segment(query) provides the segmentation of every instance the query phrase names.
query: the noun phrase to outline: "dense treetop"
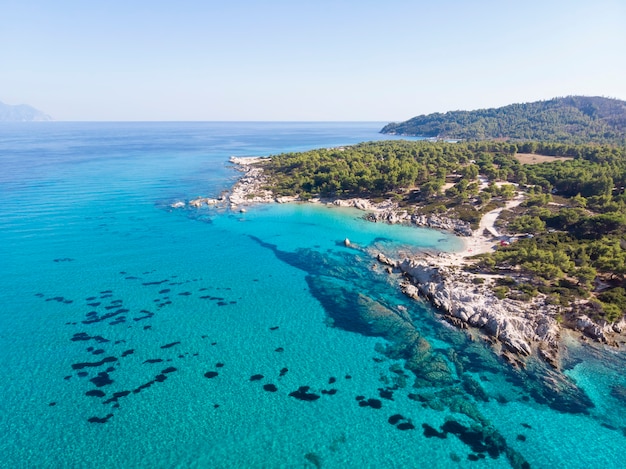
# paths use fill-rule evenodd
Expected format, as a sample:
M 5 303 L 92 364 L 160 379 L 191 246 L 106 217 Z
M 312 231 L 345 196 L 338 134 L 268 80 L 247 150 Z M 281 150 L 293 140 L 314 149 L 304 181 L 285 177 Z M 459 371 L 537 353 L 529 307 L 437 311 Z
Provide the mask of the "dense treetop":
M 605 143 L 622 144 L 626 143 L 626 101 L 600 97 L 571 96 L 530 103 L 514 104 L 503 107 L 470 111 L 455 111 L 418 116 L 404 122 L 387 124 L 380 132 L 390 134 L 409 135 L 443 139 L 468 140 L 489 140 L 493 139 L 518 140 L 536 140 L 552 142 L 583 143 Z

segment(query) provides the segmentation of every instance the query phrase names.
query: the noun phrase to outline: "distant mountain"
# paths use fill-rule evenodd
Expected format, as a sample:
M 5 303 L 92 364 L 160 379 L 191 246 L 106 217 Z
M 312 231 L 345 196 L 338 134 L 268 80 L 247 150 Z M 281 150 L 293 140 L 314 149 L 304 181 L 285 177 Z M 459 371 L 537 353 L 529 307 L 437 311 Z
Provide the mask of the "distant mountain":
M 600 97 L 570 96 L 531 103 L 513 104 L 498 108 L 469 111 L 455 111 L 418 116 L 404 122 L 387 124 L 380 132 L 388 134 L 419 136 L 445 139 L 480 140 L 500 139 L 509 140 L 531 140 L 572 143 L 601 143 L 626 144 L 626 101 Z
M 53 121 L 52 117 L 28 105 L 10 105 L 0 102 L 0 122 L 15 122 L 38 121 Z

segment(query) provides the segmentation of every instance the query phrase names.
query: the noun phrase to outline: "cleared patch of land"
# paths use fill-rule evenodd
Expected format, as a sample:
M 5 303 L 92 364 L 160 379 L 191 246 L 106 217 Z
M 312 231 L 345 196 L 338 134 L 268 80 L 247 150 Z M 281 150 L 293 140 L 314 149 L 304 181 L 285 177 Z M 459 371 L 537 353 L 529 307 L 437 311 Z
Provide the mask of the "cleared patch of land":
M 572 157 L 548 156 L 536 154 L 526 153 L 518 153 L 513 156 L 522 164 L 537 164 L 559 160 L 563 161 L 568 160 L 572 160 Z

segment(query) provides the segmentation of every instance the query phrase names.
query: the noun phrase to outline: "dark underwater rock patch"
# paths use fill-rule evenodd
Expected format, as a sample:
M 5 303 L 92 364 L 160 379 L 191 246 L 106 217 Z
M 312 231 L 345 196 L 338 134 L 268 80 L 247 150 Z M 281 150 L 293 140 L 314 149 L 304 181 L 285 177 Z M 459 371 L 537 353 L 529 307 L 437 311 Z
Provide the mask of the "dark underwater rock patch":
M 463 376 L 462 381 L 462 385 L 464 390 L 469 394 L 476 398 L 478 401 L 487 402 L 489 401 L 489 397 L 480 384 L 470 376 Z
M 316 469 L 321 469 L 322 467 L 322 460 L 321 458 L 318 454 L 310 452 L 305 454 L 304 457 L 307 461 L 311 463 Z
M 278 389 L 275 385 L 270 383 L 271 384 L 265 384 L 263 387 L 264 390 L 270 392 L 276 392 Z
M 252 375 L 249 380 L 252 381 L 256 381 L 261 380 L 265 377 L 261 374 L 254 374 L 256 375 Z
M 295 391 L 289 393 L 289 396 L 304 401 L 314 401 L 320 398 L 320 396 L 314 393 L 309 393 L 310 387 L 308 386 L 301 386 Z
M 151 364 L 163 362 L 164 360 L 160 358 L 156 358 L 158 359 L 148 359 L 143 362 L 143 364 L 147 364 L 145 363 Z
M 154 315 L 155 314 L 151 312 L 146 310 L 143 310 L 140 312 L 144 313 L 144 316 L 140 316 L 136 317 L 133 318 L 134 321 L 138 321 L 152 318 Z
M 121 308 L 116 311 L 104 314 L 100 316 L 92 314 L 93 312 L 88 315 L 90 319 L 82 321 L 83 324 L 92 324 L 104 321 L 119 315 L 123 313 L 129 312 L 129 309 Z
M 156 381 L 153 380 L 141 385 L 137 388 L 133 390 L 133 393 L 139 393 L 141 390 L 146 389 L 153 385 Z
M 103 386 L 112 384 L 114 381 L 112 380 L 107 372 L 100 372 L 97 376 L 89 380 L 98 387 L 103 387 Z
M 204 374 L 205 377 L 210 379 L 218 376 L 219 374 L 218 372 L 214 371 L 209 371 Z
M 285 367 L 281 369 L 279 373 L 279 377 L 281 377 L 285 376 L 285 374 L 289 371 L 288 368 Z
M 169 281 L 168 279 L 159 281 L 146 282 L 142 283 L 142 285 L 147 286 L 156 285 L 160 285 Z
M 91 390 L 86 392 L 85 394 L 86 396 L 95 397 L 104 397 L 105 395 L 105 393 L 103 391 L 96 389 L 95 390 Z
M 433 427 L 425 423 L 423 425 L 422 423 L 423 433 L 426 438 L 431 438 L 435 437 L 438 438 L 443 439 L 447 438 L 447 433 L 445 432 L 441 432 L 437 430 Z
M 125 351 L 121 354 L 121 357 L 125 357 L 134 353 L 134 349 L 130 349 Z
M 176 342 L 169 343 L 160 347 L 161 349 L 165 349 L 170 348 L 181 343 L 180 341 L 176 341 Z
M 382 407 L 382 402 L 378 399 L 373 398 L 365 399 L 363 398 L 362 400 L 356 399 L 359 400 L 359 406 L 362 407 L 370 407 L 374 409 L 381 409 Z
M 394 414 L 388 418 L 388 423 L 395 426 L 398 430 L 405 431 L 415 429 L 415 427 L 412 422 L 401 414 Z
M 611 386 L 610 395 L 623 403 L 626 403 L 626 386 L 617 384 Z
M 83 341 L 94 340 L 99 343 L 103 343 L 110 342 L 110 340 L 104 338 L 98 335 L 94 336 L 90 336 L 86 333 L 85 332 L 81 332 L 73 335 L 73 337 L 69 340 L 74 341 Z
M 103 402 L 103 404 L 108 404 L 112 402 L 117 402 L 119 398 L 124 397 L 130 394 L 132 392 L 130 391 L 119 391 L 121 392 L 117 392 L 113 393 L 112 397 Z
M 116 357 L 111 356 L 103 359 L 97 362 L 81 362 L 83 363 L 72 364 L 72 369 L 78 370 L 87 367 L 98 367 L 103 365 L 106 363 L 114 362 L 118 360 Z
M 97 417 L 90 417 L 88 420 L 88 422 L 93 423 L 98 423 L 102 424 L 107 423 L 109 419 L 113 416 L 113 414 L 109 414 L 103 418 Z
M 467 427 L 454 420 L 448 420 L 442 425 L 441 430 L 446 434 L 450 433 L 456 436 L 465 444 L 470 447 L 473 452 L 479 455 L 486 453 L 492 458 L 496 458 L 505 453 L 511 458 L 512 452 L 508 449 L 505 441 L 500 435 L 487 429 L 473 428 Z M 525 465 L 529 464 L 524 461 Z
M 73 300 L 71 300 L 67 299 L 62 296 L 55 296 L 57 297 L 52 297 L 48 298 L 45 300 L 46 302 L 55 301 L 59 303 L 69 304 L 73 303 Z
M 415 426 L 410 422 L 402 422 L 396 426 L 397 429 L 403 431 L 415 429 Z

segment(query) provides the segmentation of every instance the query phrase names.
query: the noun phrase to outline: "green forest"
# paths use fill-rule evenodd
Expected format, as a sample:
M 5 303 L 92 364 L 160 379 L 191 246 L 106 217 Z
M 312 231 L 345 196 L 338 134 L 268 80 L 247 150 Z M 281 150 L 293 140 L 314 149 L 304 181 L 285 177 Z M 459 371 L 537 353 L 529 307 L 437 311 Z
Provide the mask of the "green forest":
M 417 213 L 436 213 L 470 222 L 475 228 L 484 213 L 504 205 L 519 190 L 526 194 L 524 202 L 512 211 L 503 211 L 500 220 L 502 230 L 520 238 L 516 242 L 500 247 L 494 253 L 477 257 L 474 269 L 496 273 L 511 272 L 497 289 L 499 296 L 523 299 L 544 293 L 556 304 L 570 309 L 577 299 L 586 299 L 584 312 L 595 319 L 605 319 L 610 322 L 620 319 L 626 311 L 626 147 L 608 145 L 525 142 L 514 143 L 490 141 L 456 143 L 394 140 L 364 143 L 352 146 L 277 155 L 263 164 L 271 189 L 278 195 L 299 195 L 303 199 L 319 196 L 344 198 L 357 196 L 378 199 L 393 198 L 403 209 Z M 521 164 L 517 157 L 519 153 L 554 156 L 550 161 L 539 164 Z M 522 282 L 512 279 L 521 273 L 526 280 Z M 488 179 L 488 184 L 480 184 L 479 175 Z
M 454 111 L 418 116 L 404 122 L 387 124 L 380 132 L 388 134 L 420 136 L 430 138 L 472 141 L 498 139 L 513 141 L 535 140 L 568 143 L 607 143 L 621 145 L 626 144 L 626 101 L 599 97 L 570 96 L 531 103 L 514 104 L 503 107 L 470 111 Z

